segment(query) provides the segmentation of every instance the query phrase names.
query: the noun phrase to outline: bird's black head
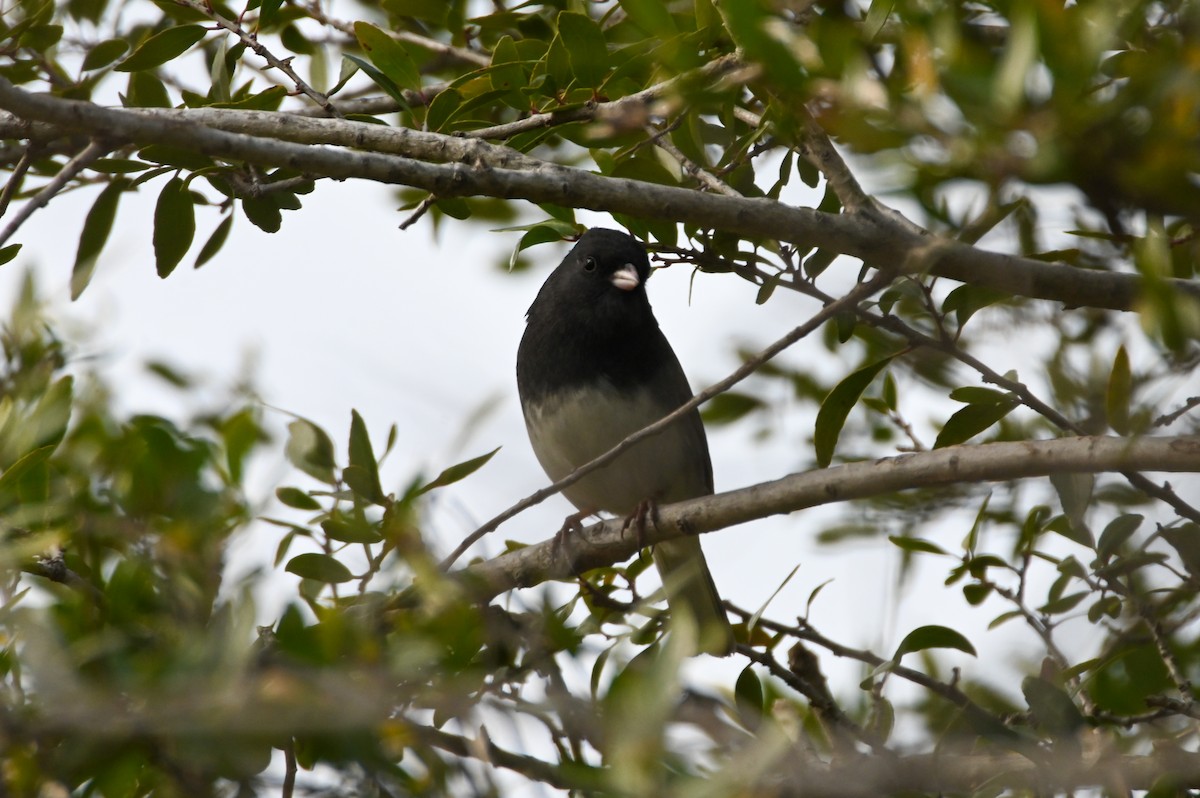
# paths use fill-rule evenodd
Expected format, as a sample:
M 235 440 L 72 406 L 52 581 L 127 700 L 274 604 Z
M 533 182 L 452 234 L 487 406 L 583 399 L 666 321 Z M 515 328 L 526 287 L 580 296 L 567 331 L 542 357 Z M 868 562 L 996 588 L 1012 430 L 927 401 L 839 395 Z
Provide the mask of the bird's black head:
M 567 317 L 587 318 L 589 323 L 618 323 L 621 317 L 649 313 L 649 305 L 645 290 L 645 283 L 651 272 L 646 250 L 632 237 L 620 231 L 602 228 L 593 228 L 584 234 L 544 284 L 529 312 L 530 320 L 540 313 L 552 311 Z

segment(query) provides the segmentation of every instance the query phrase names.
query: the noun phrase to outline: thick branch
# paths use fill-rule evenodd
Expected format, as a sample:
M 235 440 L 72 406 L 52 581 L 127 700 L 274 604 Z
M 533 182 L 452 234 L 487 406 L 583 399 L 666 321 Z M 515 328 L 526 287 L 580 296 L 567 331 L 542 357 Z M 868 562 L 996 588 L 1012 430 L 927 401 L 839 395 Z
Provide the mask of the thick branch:
M 1134 274 L 1090 271 L 977 249 L 969 245 L 921 234 L 888 213 L 870 209 L 854 214 L 830 214 L 762 198 L 740 198 L 599 175 L 588 171 L 542 162 L 535 168 L 494 168 L 484 164 L 431 164 L 409 158 L 302 145 L 217 130 L 180 121 L 153 119 L 134 111 L 104 108 L 90 103 L 27 93 L 0 77 L 0 106 L 28 121 L 48 122 L 69 129 L 140 144 L 171 144 L 221 158 L 275 166 L 342 179 L 357 178 L 418 187 L 442 197 L 479 195 L 539 202 L 683 222 L 751 237 L 784 241 L 807 247 L 816 246 L 855 257 L 873 265 L 906 267 L 1017 295 L 1061 301 L 1067 305 L 1132 310 L 1141 292 L 1142 279 Z M 1200 299 L 1200 284 L 1176 279 L 1171 285 L 1181 294 Z M 458 137 L 445 136 L 447 147 Z
M 1111 751 L 1093 753 L 1082 757 L 1063 754 L 1049 757 L 1041 766 L 1016 753 L 924 754 L 892 758 L 877 756 L 857 758 L 826 769 L 801 766 L 789 774 L 783 794 L 817 798 L 864 798 L 903 793 L 953 794 L 974 792 L 985 784 L 997 788 L 1033 790 L 1044 795 L 1070 792 L 1090 788 L 1106 788 L 1123 791 L 1149 789 L 1166 777 L 1176 789 L 1200 785 L 1200 755 L 1179 750 L 1166 749 L 1151 756 L 1123 756 Z
M 1171 472 L 1200 472 L 1200 437 L 1122 438 L 1099 436 L 961 446 L 849 464 L 795 474 L 776 480 L 660 508 L 657 526 L 646 530 L 641 543 L 653 543 L 686 535 L 710 532 L 776 514 L 784 514 L 819 505 L 877 496 L 908 489 L 988 481 L 1003 481 L 1064 473 L 1092 473 L 1131 470 Z M 552 539 L 473 565 L 459 572 L 485 600 L 511 589 L 536 585 L 549 580 L 573 578 L 573 574 L 629 559 L 639 547 L 639 536 L 623 531 L 623 518 L 590 525 L 566 547 Z

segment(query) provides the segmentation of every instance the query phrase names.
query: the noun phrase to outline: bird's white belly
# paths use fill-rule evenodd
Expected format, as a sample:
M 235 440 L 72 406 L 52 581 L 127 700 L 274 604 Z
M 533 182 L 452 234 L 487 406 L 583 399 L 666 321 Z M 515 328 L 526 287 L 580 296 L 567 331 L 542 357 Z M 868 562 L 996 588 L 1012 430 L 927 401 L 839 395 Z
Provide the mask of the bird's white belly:
M 562 392 L 524 410 L 533 451 L 549 477 L 555 481 L 612 448 L 625 438 L 667 414 L 643 391 L 631 395 L 619 392 L 609 383 L 601 383 L 584 392 Z M 689 439 L 687 421 L 682 421 L 641 442 L 612 462 L 563 490 L 564 495 L 580 509 L 628 515 L 646 498 L 666 503 L 707 494 L 704 472 L 703 454 Z

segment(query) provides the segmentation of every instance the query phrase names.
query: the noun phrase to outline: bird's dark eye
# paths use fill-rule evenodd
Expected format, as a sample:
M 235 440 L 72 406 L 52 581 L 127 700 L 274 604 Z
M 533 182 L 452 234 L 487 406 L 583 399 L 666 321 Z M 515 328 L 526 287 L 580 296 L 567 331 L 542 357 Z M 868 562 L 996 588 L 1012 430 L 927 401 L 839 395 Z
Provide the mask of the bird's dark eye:
M 583 267 L 586 272 L 594 272 L 597 266 L 597 263 L 594 257 L 588 256 L 584 261 Z

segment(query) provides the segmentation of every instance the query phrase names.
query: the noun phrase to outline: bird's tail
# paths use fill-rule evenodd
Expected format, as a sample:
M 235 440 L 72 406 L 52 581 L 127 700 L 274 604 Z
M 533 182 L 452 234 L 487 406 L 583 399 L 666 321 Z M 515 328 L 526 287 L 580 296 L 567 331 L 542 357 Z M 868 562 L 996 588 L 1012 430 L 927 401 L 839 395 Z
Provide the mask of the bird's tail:
M 697 630 L 697 651 L 717 656 L 725 656 L 731 653 L 734 647 L 733 633 L 698 539 L 693 536 L 658 543 L 654 548 L 654 559 L 660 573 L 669 605 L 673 615 L 686 611 L 695 622 Z

